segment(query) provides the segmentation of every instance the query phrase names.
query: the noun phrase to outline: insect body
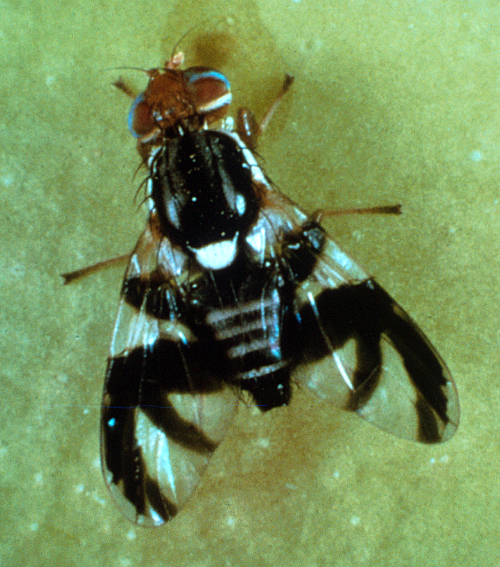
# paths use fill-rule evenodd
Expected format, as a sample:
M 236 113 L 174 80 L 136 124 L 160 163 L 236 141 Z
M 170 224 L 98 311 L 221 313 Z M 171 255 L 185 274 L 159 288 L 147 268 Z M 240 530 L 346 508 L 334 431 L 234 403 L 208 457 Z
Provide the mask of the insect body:
M 181 57 L 175 56 L 163 70 L 149 71 L 149 85 L 132 106 L 130 124 L 148 171 L 147 194 L 150 205 L 147 226 L 131 256 L 125 276 L 104 386 L 101 439 L 103 471 L 108 486 L 127 517 L 140 525 L 160 525 L 172 517 L 189 498 L 234 416 L 242 391 L 248 394 L 263 412 L 290 402 L 292 381 L 305 385 L 321 396 L 398 435 L 426 442 L 448 440 L 458 425 L 458 397 L 447 367 L 418 327 L 389 295 L 331 241 L 315 217 L 309 216 L 272 186 L 244 141 L 243 128 L 237 132 L 220 119 L 230 100 L 229 82 L 211 69 L 194 68 L 180 71 Z

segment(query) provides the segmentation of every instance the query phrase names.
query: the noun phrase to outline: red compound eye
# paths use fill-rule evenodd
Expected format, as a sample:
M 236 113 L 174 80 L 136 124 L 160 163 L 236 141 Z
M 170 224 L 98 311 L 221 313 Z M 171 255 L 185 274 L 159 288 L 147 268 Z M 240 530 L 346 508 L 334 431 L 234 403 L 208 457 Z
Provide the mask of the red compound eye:
M 150 133 L 156 126 L 155 121 L 151 114 L 151 107 L 144 101 L 144 93 L 141 93 L 135 100 L 129 112 L 128 121 L 129 130 L 135 138 L 140 138 Z
M 193 103 L 198 113 L 205 114 L 216 113 L 219 118 L 220 111 L 225 112 L 226 107 L 230 104 L 232 97 L 230 89 L 230 84 L 226 77 L 221 73 L 212 69 L 204 67 L 192 67 L 184 71 L 184 76 L 189 90 L 191 94 Z

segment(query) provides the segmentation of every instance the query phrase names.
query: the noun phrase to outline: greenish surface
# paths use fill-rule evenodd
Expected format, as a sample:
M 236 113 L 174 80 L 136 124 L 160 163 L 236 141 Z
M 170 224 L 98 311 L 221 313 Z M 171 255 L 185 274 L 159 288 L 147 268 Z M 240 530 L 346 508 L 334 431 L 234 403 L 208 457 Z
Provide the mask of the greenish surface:
M 1 253 L 0 446 L 0 562 L 2 566 L 253 566 L 497 566 L 500 528 L 499 416 L 500 134 L 500 11 L 498 2 L 453 0 L 382 2 L 374 0 L 230 2 L 207 2 L 40 0 L 3 2 L 0 14 L 1 106 L 0 137 Z M 450 365 L 461 395 L 462 421 L 456 437 L 442 446 L 429 447 L 396 439 L 299 391 L 290 407 L 260 417 L 243 408 L 195 496 L 171 524 L 151 531 L 129 525 L 113 506 L 101 477 L 98 454 L 99 407 L 105 361 L 121 280 L 120 270 L 111 270 L 64 289 L 57 274 L 131 250 L 145 222 L 132 201 L 138 182 L 132 178 L 139 159 L 126 128 L 127 99 L 109 86 L 124 65 L 150 68 L 163 63 L 182 34 L 199 23 L 182 45 L 191 61 L 219 65 L 232 80 L 236 106 L 246 104 L 262 114 L 287 70 L 296 76 L 295 87 L 259 146 L 267 170 L 279 187 L 308 210 L 403 202 L 404 217 L 342 217 L 326 223 L 337 239 L 417 320 Z M 226 40 L 204 49 L 214 39 L 213 30 L 223 30 Z M 144 78 L 130 70 L 126 75 L 139 87 Z

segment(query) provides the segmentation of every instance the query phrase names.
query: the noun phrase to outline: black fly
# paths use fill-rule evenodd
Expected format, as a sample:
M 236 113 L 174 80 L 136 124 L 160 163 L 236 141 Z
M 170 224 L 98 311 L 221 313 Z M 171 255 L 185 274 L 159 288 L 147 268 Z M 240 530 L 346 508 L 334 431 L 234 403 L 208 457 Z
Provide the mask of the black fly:
M 126 517 L 141 525 L 161 525 L 175 515 L 191 495 L 235 413 L 242 391 L 247 392 L 263 412 L 290 403 L 293 382 L 302 384 L 332 402 L 397 435 L 429 443 L 450 439 L 459 424 L 458 395 L 447 367 L 423 333 L 398 304 L 336 245 L 319 224 L 320 215 L 309 216 L 272 186 L 252 153 L 256 138 L 269 119 L 275 103 L 259 126 L 248 111 L 240 111 L 236 128 L 224 116 L 231 99 L 229 81 L 217 71 L 197 66 L 181 71 L 182 54 L 176 54 L 163 69 L 150 70 L 148 86 L 132 105 L 129 124 L 148 172 L 147 185 L 148 223 L 131 256 L 125 275 L 104 385 L 101 433 L 102 466 L 107 485 Z M 291 86 L 292 78 L 287 77 L 276 103 Z M 65 275 L 68 282 L 86 271 Z M 120 80 L 116 86 L 131 94 Z

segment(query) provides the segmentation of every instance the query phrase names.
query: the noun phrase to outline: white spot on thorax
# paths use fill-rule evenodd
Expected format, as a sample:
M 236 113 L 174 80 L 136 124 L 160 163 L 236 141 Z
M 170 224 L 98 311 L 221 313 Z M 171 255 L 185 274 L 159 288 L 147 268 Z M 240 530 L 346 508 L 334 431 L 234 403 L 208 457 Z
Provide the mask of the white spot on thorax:
M 237 249 L 238 232 L 232 240 L 223 240 L 197 249 L 191 248 L 192 252 L 194 253 L 199 264 L 204 268 L 217 270 L 229 266 L 233 261 L 236 255 Z

